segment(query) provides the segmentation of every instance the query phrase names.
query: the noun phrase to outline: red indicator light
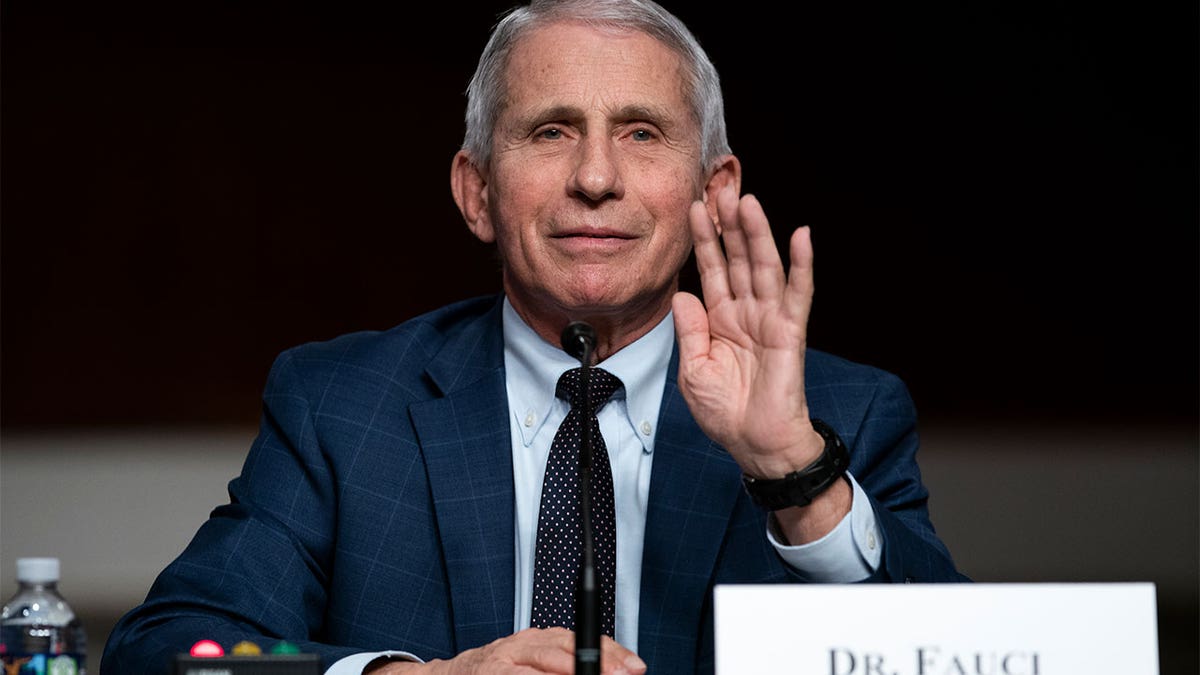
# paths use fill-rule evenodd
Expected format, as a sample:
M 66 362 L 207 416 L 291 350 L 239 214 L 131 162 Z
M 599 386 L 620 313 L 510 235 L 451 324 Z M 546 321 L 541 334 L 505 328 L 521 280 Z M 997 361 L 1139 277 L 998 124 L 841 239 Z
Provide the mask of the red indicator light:
M 197 642 L 191 647 L 190 656 L 201 658 L 212 658 L 224 656 L 224 650 L 219 644 L 211 640 L 204 639 Z

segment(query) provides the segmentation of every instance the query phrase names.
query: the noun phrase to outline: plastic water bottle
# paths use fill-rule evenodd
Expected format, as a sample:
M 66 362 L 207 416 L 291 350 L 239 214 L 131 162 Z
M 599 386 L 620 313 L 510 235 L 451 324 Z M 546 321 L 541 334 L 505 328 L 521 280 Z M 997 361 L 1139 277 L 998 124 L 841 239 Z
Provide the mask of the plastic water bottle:
M 0 657 L 5 675 L 86 675 L 86 635 L 81 622 L 57 589 L 60 573 L 60 564 L 58 558 L 22 558 L 17 560 L 17 572 L 18 590 L 4 606 L 0 618 Z

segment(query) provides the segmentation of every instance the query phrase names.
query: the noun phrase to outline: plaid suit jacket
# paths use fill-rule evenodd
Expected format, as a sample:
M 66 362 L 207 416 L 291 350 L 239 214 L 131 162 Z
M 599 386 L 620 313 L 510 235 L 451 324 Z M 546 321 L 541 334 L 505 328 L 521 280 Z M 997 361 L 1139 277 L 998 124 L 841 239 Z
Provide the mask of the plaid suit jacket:
M 166 673 L 173 656 L 205 637 L 229 646 L 245 638 L 266 647 L 283 638 L 331 662 L 355 652 L 402 648 L 425 658 L 444 658 L 512 633 L 514 609 L 514 524 L 511 456 L 499 300 L 489 296 L 448 306 L 384 332 L 357 333 L 294 348 L 278 356 L 267 382 L 260 432 L 238 477 L 229 484 L 230 503 L 216 508 L 185 551 L 160 574 L 144 603 L 126 615 L 109 638 L 101 673 Z M 716 583 L 801 582 L 776 554 L 765 537 L 766 518 L 741 489 L 739 468 L 694 422 L 676 386 L 677 357 L 672 359 L 658 426 L 645 537 L 641 590 L 639 653 L 654 674 L 708 672 L 713 670 L 712 589 Z M 873 581 L 962 581 L 931 525 L 916 460 L 915 412 L 904 385 L 892 375 L 811 350 L 806 359 L 806 390 L 812 414 L 832 424 L 851 450 L 851 472 L 871 497 L 884 541 L 884 559 Z

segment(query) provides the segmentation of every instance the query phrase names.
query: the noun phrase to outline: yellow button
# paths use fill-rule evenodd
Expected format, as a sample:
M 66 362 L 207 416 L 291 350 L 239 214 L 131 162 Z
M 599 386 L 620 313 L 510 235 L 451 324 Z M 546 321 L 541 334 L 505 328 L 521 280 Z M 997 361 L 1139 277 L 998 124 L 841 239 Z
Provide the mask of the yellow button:
M 233 646 L 231 653 L 234 655 L 243 656 L 257 656 L 262 654 L 261 648 L 255 643 L 248 641 L 242 641 Z

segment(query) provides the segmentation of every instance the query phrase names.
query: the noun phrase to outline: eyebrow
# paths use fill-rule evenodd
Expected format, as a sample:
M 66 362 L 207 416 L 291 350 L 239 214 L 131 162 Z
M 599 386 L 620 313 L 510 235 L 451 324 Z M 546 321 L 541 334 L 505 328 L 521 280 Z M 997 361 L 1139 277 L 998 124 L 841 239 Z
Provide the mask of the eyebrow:
M 617 112 L 616 118 L 623 121 L 634 120 L 645 120 L 665 129 L 674 125 L 675 123 L 672 116 L 667 108 L 657 107 L 651 107 L 639 105 L 630 105 L 620 108 Z

